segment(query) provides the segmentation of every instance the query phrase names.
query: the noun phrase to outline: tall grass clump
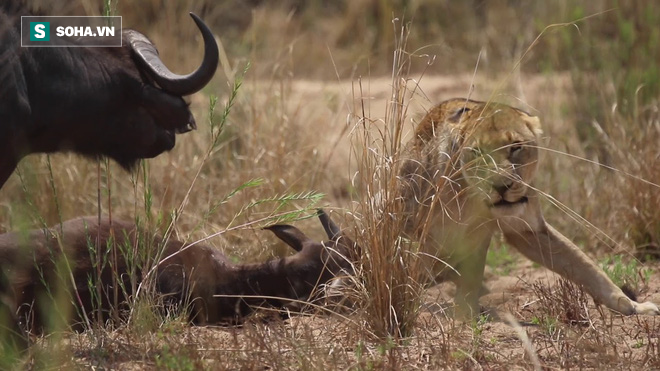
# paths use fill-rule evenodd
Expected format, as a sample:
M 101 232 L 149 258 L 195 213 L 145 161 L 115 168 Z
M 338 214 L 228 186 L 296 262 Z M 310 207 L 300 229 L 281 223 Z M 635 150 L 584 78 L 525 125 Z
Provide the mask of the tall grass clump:
M 587 16 L 597 8 L 609 8 L 576 24 L 578 30 L 567 28 L 561 30 L 559 52 L 566 51 L 567 60 L 576 98 L 570 107 L 576 133 L 587 159 L 601 165 L 595 172 L 593 194 L 605 196 L 591 199 L 595 201 L 606 198 L 619 201 L 611 203 L 587 203 L 584 214 L 591 214 L 591 208 L 599 208 L 601 212 L 593 212 L 597 224 L 605 226 L 614 240 L 656 253 L 660 242 L 660 212 L 657 207 L 660 203 L 660 158 L 656 146 L 660 138 L 659 110 L 660 102 L 660 31 L 657 26 L 660 20 L 657 3 L 649 1 L 632 2 L 605 1 L 592 4 L 574 3 L 565 10 L 576 19 Z M 608 212 L 602 212 L 603 207 L 609 208 Z
M 404 206 L 400 199 L 401 191 L 397 177 L 403 150 L 402 141 L 410 94 L 415 92 L 414 81 L 409 78 L 410 56 L 406 50 L 406 40 L 408 29 L 404 24 L 397 32 L 391 79 L 392 89 L 387 101 L 384 121 L 368 117 L 369 108 L 365 106 L 365 99 L 360 99 L 361 104 L 353 114 L 353 150 L 358 165 L 354 183 L 360 198 L 356 201 L 357 236 L 358 244 L 362 247 L 361 274 L 363 294 L 360 300 L 369 329 L 378 337 L 400 339 L 410 336 L 420 310 L 422 287 L 421 267 L 417 252 L 417 243 L 405 237 L 404 229 L 406 222 Z M 361 97 L 365 92 L 362 80 L 358 80 L 357 88 Z M 400 22 L 394 19 L 395 30 Z
M 640 258 L 653 257 L 658 258 L 660 251 L 660 185 L 660 153 L 657 146 L 660 141 L 660 100 L 639 107 L 634 113 L 628 115 L 618 112 L 613 112 L 611 117 L 616 128 L 611 134 L 606 136 L 606 145 L 612 155 L 613 169 L 605 171 L 604 179 L 608 180 L 612 188 L 606 190 L 607 194 L 620 200 L 614 207 L 615 214 L 610 216 L 609 222 L 618 233 L 615 238 L 635 247 L 635 255 Z

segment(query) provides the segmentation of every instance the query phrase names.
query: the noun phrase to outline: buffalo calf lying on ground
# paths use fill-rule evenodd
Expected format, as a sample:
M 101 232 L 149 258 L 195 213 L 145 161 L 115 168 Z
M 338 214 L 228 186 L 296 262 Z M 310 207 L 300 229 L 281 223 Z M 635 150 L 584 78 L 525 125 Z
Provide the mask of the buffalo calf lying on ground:
M 95 308 L 101 308 L 107 316 L 110 308 L 127 309 L 126 302 L 135 295 L 135 287 L 151 273 L 155 274 L 154 286 L 168 309 L 187 308 L 193 324 L 214 324 L 238 321 L 256 307 L 262 306 L 284 308 L 292 301 L 306 301 L 318 286 L 326 283 L 343 270 L 350 271 L 351 265 L 347 259 L 353 252 L 353 242 L 342 233 L 325 212 L 320 210 L 318 216 L 330 240 L 325 242 L 313 241 L 297 228 L 289 225 L 276 225 L 266 228 L 298 252 L 293 255 L 261 263 L 234 265 L 219 250 L 200 244 L 187 245 L 175 240 L 164 241 L 157 236 L 151 244 L 142 242 L 146 238 L 133 223 L 116 220 L 102 219 L 100 225 L 95 217 L 76 218 L 50 229 L 34 230 L 23 233 L 17 232 L 0 235 L 0 297 L 4 316 L 14 322 L 8 326 L 18 332 L 39 332 L 56 310 L 60 312 L 72 309 L 69 316 L 73 323 L 83 323 L 87 319 L 94 321 Z M 141 269 L 137 256 L 159 262 L 154 269 Z M 101 276 L 100 285 L 95 285 L 91 278 Z M 102 266 L 97 265 L 97 260 L 102 260 Z M 95 248 L 98 240 L 100 248 Z
M 121 47 L 21 47 L 21 16 L 32 15 L 20 0 L 2 0 L 0 4 L 0 189 L 13 172 L 21 158 L 32 153 L 49 153 L 59 151 L 72 151 L 92 158 L 110 157 L 128 170 L 140 159 L 154 157 L 173 148 L 175 143 L 175 133 L 184 133 L 195 128 L 194 118 L 182 97 L 201 90 L 214 75 L 218 62 L 218 48 L 211 31 L 200 19 L 191 13 L 204 39 L 204 57 L 200 67 L 189 75 L 181 76 L 173 74 L 162 62 L 154 45 L 142 34 L 133 30 L 123 30 Z M 54 38 L 53 43 L 62 42 Z

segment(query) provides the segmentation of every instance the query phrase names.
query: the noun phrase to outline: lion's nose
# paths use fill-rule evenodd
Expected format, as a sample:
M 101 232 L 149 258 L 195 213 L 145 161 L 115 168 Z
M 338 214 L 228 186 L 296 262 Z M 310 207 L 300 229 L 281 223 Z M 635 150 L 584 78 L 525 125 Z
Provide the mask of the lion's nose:
M 502 184 L 498 185 L 493 185 L 493 189 L 501 196 L 505 196 L 504 195 L 510 188 L 511 184 Z

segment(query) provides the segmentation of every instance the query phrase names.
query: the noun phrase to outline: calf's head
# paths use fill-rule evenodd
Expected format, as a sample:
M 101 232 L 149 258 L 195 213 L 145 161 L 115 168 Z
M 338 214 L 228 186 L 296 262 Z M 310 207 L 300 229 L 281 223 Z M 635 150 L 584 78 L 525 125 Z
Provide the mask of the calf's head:
M 342 273 L 347 274 L 353 274 L 353 262 L 356 257 L 356 244 L 347 236 L 340 229 L 323 210 L 319 208 L 318 215 L 319 219 L 329 239 L 328 241 L 317 241 L 310 238 L 297 228 L 289 225 L 276 225 L 265 228 L 271 231 L 279 238 L 298 252 L 289 258 L 287 263 L 304 274 L 309 274 L 309 277 L 305 277 L 298 283 L 302 286 L 306 286 L 309 291 L 314 286 L 326 283 Z
M 220 280 L 226 283 L 215 287 L 215 300 L 209 303 L 210 309 L 198 312 L 208 315 L 205 320 L 201 315 L 202 322 L 217 322 L 229 318 L 239 319 L 249 313 L 256 307 L 263 307 L 295 309 L 306 303 L 320 289 L 331 283 L 336 277 L 352 274 L 353 270 L 352 263 L 357 254 L 355 243 L 343 234 L 323 210 L 319 210 L 319 218 L 328 236 L 329 241 L 314 241 L 297 228 L 289 225 L 274 225 L 266 228 L 296 251 L 294 255 L 262 263 L 238 265 L 227 271 L 227 276 L 232 278 Z M 200 321 L 200 316 L 196 316 L 196 320 Z

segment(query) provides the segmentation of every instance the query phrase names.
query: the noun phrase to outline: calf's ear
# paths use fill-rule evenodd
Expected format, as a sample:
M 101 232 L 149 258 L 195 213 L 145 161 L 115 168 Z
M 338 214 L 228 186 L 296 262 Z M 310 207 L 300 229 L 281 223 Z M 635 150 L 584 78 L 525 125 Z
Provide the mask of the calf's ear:
M 330 240 L 335 241 L 342 235 L 341 230 L 332 220 L 326 212 L 322 209 L 318 209 L 317 212 L 318 217 L 327 235 Z
M 297 228 L 290 225 L 274 225 L 263 228 L 269 230 L 272 232 L 281 240 L 290 246 L 295 250 L 301 252 L 305 243 L 311 241 L 304 233 Z

